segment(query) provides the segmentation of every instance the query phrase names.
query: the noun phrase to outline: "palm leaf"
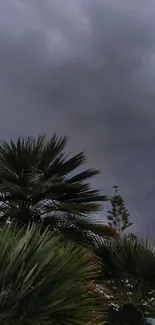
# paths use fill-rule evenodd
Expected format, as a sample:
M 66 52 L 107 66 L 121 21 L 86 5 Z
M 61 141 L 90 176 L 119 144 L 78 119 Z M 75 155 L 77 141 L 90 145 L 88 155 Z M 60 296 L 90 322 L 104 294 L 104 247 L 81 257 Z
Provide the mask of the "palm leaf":
M 15 227 L 5 227 L 0 233 L 0 321 L 2 325 L 5 324 L 10 325 L 14 323 L 19 324 L 56 324 L 60 325 L 71 324 L 90 324 L 94 321 L 101 325 L 101 314 L 99 301 L 95 299 L 92 291 L 90 291 L 90 282 L 97 271 L 96 267 L 92 264 L 90 256 L 85 249 L 79 248 L 71 244 L 62 245 L 58 237 L 53 237 L 47 230 L 41 234 L 40 232 L 41 228 L 37 229 L 34 225 L 24 230 L 19 230 Z
M 81 167 L 87 160 L 85 154 L 82 152 L 72 157 L 64 153 L 67 142 L 67 137 L 58 137 L 54 134 L 49 140 L 44 136 L 40 136 L 36 139 L 32 137 L 24 138 L 19 138 L 16 142 L 10 141 L 10 143 L 1 140 L 0 147 L 0 213 L 3 219 L 16 218 L 20 222 L 26 223 L 38 220 L 47 222 L 55 215 L 70 213 L 80 215 L 87 215 L 102 208 L 102 202 L 109 198 L 101 194 L 99 190 L 95 190 L 91 188 L 89 181 L 93 177 L 99 174 L 99 171 L 94 169 L 88 169 L 82 172 L 76 173 L 77 168 Z M 25 213 L 23 210 L 25 206 Z
M 111 240 L 103 240 L 94 247 L 94 251 L 99 260 L 101 267 L 100 275 L 96 281 L 101 288 L 104 288 L 103 293 L 104 299 L 106 299 L 105 305 L 107 306 L 109 324 L 123 325 L 134 324 L 132 325 L 141 324 L 149 324 L 148 318 L 155 318 L 155 278 L 154 274 L 155 264 L 155 255 L 154 246 L 148 241 L 141 240 L 137 238 L 130 238 L 118 236 Z

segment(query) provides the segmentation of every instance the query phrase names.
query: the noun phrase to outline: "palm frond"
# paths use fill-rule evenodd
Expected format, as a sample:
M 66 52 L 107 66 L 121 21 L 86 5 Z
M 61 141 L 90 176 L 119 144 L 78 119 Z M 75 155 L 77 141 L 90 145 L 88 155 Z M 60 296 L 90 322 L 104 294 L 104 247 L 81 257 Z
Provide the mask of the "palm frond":
M 36 220 L 50 224 L 55 224 L 56 217 L 58 220 L 60 215 L 65 217 L 67 213 L 74 215 L 86 217 L 91 213 L 102 209 L 102 202 L 108 200 L 107 196 L 101 194 L 100 190 L 92 189 L 89 182 L 91 178 L 98 175 L 99 171 L 91 168 L 76 174 L 77 168 L 81 167 L 87 160 L 85 154 L 81 152 L 74 156 L 70 156 L 64 152 L 67 142 L 67 137 L 57 137 L 55 134 L 49 138 L 40 135 L 36 138 L 30 137 L 24 138 L 20 138 L 16 141 L 1 141 L 0 146 L 0 212 L 1 220 L 10 218 L 10 220 L 16 218 L 20 224 L 36 221 Z M 101 231 L 101 227 L 97 230 L 94 225 L 94 232 Z
M 94 250 L 101 267 L 100 275 L 95 282 L 102 288 L 104 288 L 103 293 L 104 299 L 106 298 L 105 304 L 107 307 L 109 324 L 122 325 L 134 324 L 132 325 L 141 324 L 149 324 L 148 318 L 153 318 L 155 315 L 155 278 L 154 274 L 155 264 L 155 255 L 154 246 L 147 240 L 145 241 L 138 238 L 117 236 L 111 240 L 103 240 L 97 244 Z
M 19 324 L 52 324 L 65 325 L 71 324 L 75 325 L 80 324 L 92 324 L 94 320 L 96 323 L 101 324 L 101 313 L 98 300 L 93 298 L 93 292 L 90 291 L 90 284 L 92 277 L 98 271 L 92 263 L 91 259 L 87 251 L 83 248 L 79 248 L 72 244 L 62 245 L 58 237 L 54 237 L 47 230 L 41 234 L 41 228 L 37 228 L 33 226 L 20 230 L 15 227 L 5 227 L 0 233 L 0 321 L 2 325 L 6 324 L 10 325 L 14 323 Z

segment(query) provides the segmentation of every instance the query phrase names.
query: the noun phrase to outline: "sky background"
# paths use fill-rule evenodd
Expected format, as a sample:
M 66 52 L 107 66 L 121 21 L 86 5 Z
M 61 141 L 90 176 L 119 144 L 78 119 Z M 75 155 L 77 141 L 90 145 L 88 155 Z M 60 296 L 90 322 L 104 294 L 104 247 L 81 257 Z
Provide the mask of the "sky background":
M 49 136 L 55 132 L 59 135 L 69 135 L 68 150 L 74 153 L 84 150 L 88 157 L 88 166 L 101 169 L 102 173 L 92 184 L 102 189 L 104 194 L 112 194 L 112 185 L 117 183 L 131 213 L 135 225 L 133 229 L 140 234 L 154 238 L 155 224 L 154 202 L 155 198 L 155 75 L 155 0 L 37 0 L 0 0 L 0 105 L 1 109 L 0 128 L 0 138 L 16 138 L 17 136 L 36 135 L 43 132 Z M 100 215 L 104 217 L 104 211 Z

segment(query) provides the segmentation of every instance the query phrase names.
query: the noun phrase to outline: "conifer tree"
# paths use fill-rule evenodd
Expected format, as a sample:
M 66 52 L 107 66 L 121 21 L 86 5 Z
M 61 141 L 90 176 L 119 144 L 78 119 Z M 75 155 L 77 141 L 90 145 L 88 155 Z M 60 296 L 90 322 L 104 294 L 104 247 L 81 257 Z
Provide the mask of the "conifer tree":
M 113 187 L 115 192 L 114 196 L 111 197 L 110 201 L 112 208 L 108 212 L 107 221 L 108 219 L 108 225 L 117 229 L 118 232 L 121 233 L 123 232 L 133 224 L 134 223 L 130 222 L 130 214 L 129 214 L 125 204 L 124 200 L 118 191 L 118 186 L 116 185 L 114 186 Z

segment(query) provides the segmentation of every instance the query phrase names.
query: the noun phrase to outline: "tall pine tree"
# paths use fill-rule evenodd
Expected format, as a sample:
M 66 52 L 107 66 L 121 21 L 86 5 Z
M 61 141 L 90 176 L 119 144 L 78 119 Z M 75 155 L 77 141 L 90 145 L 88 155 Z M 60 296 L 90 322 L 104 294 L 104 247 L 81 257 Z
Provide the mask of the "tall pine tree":
M 118 190 L 118 186 L 114 185 L 116 186 L 113 186 L 115 192 L 114 196 L 111 197 L 110 201 L 112 208 L 108 212 L 107 221 L 108 219 L 108 225 L 117 229 L 118 232 L 121 233 L 123 232 L 133 224 L 134 223 L 130 222 L 130 215 L 125 205 L 124 199 L 122 197 L 119 193 Z

